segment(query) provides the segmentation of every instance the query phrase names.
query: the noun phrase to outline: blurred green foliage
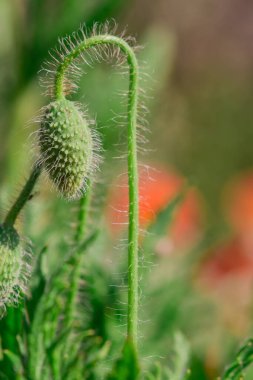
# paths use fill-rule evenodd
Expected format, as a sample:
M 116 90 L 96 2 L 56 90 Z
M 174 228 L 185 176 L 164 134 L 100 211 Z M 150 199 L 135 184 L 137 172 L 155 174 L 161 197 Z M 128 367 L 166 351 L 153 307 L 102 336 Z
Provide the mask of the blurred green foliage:
M 173 165 L 202 190 L 207 206 L 207 228 L 201 241 L 184 257 L 161 258 L 154 254 L 157 241 L 164 235 L 184 195 L 180 193 L 158 216 L 142 243 L 142 269 L 141 340 L 140 349 L 144 359 L 139 363 L 129 343 L 122 352 L 126 308 L 125 279 L 126 256 L 124 247 L 113 250 L 114 243 L 106 228 L 102 227 L 98 236 L 94 231 L 92 220 L 100 220 L 102 226 L 105 222 L 102 213 L 107 193 L 107 186 L 117 171 L 121 172 L 123 163 L 111 160 L 125 149 L 124 130 L 117 118 L 124 112 L 125 104 L 117 94 L 126 91 L 127 79 L 108 65 L 97 65 L 82 76 L 79 90 L 75 98 L 88 105 L 90 116 L 97 119 L 97 126 L 101 136 L 106 159 L 101 171 L 106 182 L 96 187 L 93 202 L 96 210 L 91 213 L 90 234 L 81 247 L 74 246 L 73 242 L 75 213 L 72 206 L 61 199 L 54 199 L 46 185 L 41 192 L 27 207 L 21 229 L 32 239 L 37 263 L 31 283 L 31 297 L 19 308 L 9 310 L 6 318 L 0 322 L 1 347 L 0 356 L 0 378 L 15 380 L 65 379 L 69 380 L 106 378 L 124 380 L 137 378 L 140 367 L 144 380 L 181 380 L 185 378 L 206 380 L 216 377 L 232 357 L 241 337 L 222 324 L 215 304 L 194 285 L 194 275 L 207 250 L 225 234 L 220 205 L 220 195 L 227 180 L 240 170 L 252 167 L 252 87 L 250 83 L 240 85 L 228 80 L 207 81 L 203 87 L 178 82 L 175 73 L 177 37 L 155 24 L 140 32 L 139 40 L 146 47 L 138 53 L 147 75 L 142 85 L 147 96 L 146 103 L 151 112 L 148 116 L 152 138 L 147 148 L 159 148 L 142 159 Z M 45 102 L 38 84 L 38 73 L 44 60 L 49 59 L 48 50 L 56 45 L 58 37 L 67 35 L 84 23 L 89 29 L 94 23 L 113 18 L 120 22 L 133 2 L 120 0 L 56 0 L 16 1 L 0 0 L 0 30 L 1 34 L 0 55 L 0 198 L 2 213 L 11 200 L 9 195 L 23 179 L 29 169 L 31 144 L 26 142 L 35 125 L 24 127 Z M 81 258 L 80 290 L 75 300 L 75 313 L 70 327 L 65 314 L 68 307 L 69 289 L 77 258 Z M 240 366 L 237 359 L 224 374 L 224 380 L 241 376 L 241 370 L 252 361 L 251 345 L 239 352 Z M 245 378 L 250 380 L 252 376 L 249 371 Z

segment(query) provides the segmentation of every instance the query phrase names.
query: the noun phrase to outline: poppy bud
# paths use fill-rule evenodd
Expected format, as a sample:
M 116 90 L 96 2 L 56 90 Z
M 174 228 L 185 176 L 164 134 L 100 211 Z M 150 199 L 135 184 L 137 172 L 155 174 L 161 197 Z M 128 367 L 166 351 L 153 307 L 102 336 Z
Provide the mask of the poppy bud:
M 85 180 L 90 173 L 92 168 L 93 158 L 93 140 L 91 131 L 84 116 L 75 103 L 64 98 L 53 102 L 48 105 L 44 114 L 39 132 L 39 142 L 43 165 L 47 172 L 51 180 L 61 194 L 68 199 L 74 199 L 80 197 L 85 186 Z

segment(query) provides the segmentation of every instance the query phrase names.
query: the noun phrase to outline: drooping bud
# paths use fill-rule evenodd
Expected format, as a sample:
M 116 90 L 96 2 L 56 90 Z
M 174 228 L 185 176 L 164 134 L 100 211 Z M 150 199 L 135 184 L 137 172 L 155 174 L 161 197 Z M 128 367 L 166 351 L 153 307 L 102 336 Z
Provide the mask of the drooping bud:
M 7 305 L 8 306 L 16 305 L 19 301 L 20 293 L 25 293 L 28 279 L 30 274 L 29 265 L 27 261 L 27 254 L 23 248 L 22 243 L 18 234 L 14 227 L 2 223 L 0 226 L 0 317 L 4 314 Z
M 81 195 L 85 184 L 85 180 L 90 173 L 92 167 L 93 155 L 93 141 L 91 131 L 85 118 L 74 102 L 69 101 L 64 98 L 50 103 L 45 112 L 39 132 L 39 140 L 42 162 L 52 182 L 63 196 L 69 199 L 73 199 L 77 198 Z

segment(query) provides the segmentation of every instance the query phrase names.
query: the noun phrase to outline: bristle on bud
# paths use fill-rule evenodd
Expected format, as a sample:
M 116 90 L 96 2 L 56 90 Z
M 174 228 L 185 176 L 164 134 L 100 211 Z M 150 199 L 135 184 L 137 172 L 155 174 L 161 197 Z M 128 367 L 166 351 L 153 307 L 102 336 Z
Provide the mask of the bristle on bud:
M 64 98 L 63 99 L 51 102 L 46 109 L 44 114 L 39 132 L 39 143 L 40 147 L 41 161 L 51 180 L 62 196 L 68 199 L 75 199 L 80 197 L 85 187 L 86 179 L 92 171 L 94 155 L 93 156 L 94 145 L 91 131 L 87 121 L 83 114 L 75 103 Z
M 0 318 L 4 315 L 7 306 L 14 306 L 18 304 L 20 296 L 26 292 L 27 283 L 30 276 L 30 266 L 27 260 L 29 255 L 24 249 L 20 238 L 16 230 L 11 226 L 2 223 L 0 226 Z

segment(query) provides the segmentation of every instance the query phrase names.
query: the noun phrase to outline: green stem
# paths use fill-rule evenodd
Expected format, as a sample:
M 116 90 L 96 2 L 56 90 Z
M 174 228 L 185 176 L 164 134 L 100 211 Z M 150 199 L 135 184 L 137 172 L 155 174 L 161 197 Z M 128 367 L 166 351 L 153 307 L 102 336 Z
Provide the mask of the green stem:
M 17 199 L 11 208 L 6 217 L 4 223 L 10 225 L 14 225 L 15 222 L 18 216 L 25 204 L 30 198 L 35 185 L 41 173 L 41 167 L 37 162 L 34 166 L 29 178 L 20 193 Z
M 133 49 L 121 38 L 105 34 L 91 37 L 86 39 L 73 49 L 70 53 L 66 55 L 63 61 L 59 66 L 56 73 L 55 82 L 55 96 L 57 100 L 64 98 L 64 76 L 69 65 L 82 53 L 88 49 L 103 44 L 116 46 L 126 55 L 129 68 L 129 80 L 128 107 L 127 111 L 128 119 L 128 165 L 129 199 L 129 220 L 128 243 L 128 312 L 127 325 L 128 337 L 132 339 L 136 347 L 137 345 L 138 309 L 138 218 L 138 178 L 137 155 L 137 143 L 136 139 L 137 117 L 138 87 L 139 74 L 138 63 Z
M 65 315 L 65 325 L 67 329 L 73 327 L 73 323 L 75 315 L 75 308 L 80 284 L 80 280 L 82 269 L 82 260 L 83 256 L 82 253 L 85 247 L 81 247 L 81 244 L 84 240 L 86 233 L 88 214 L 88 210 L 90 202 L 91 190 L 91 184 L 89 180 L 88 180 L 86 192 L 80 200 L 78 214 L 78 222 L 75 236 L 75 240 L 77 251 L 73 258 L 73 269 L 71 275 L 71 279 L 70 290 L 68 298 L 66 307 L 67 307 Z M 65 346 L 63 350 L 63 354 L 68 355 L 71 348 L 72 343 L 71 339 L 66 341 Z
M 78 223 L 76 231 L 75 240 L 77 251 L 73 259 L 75 262 L 73 265 L 73 270 L 71 274 L 71 282 L 66 313 L 66 325 L 67 327 L 71 326 L 74 318 L 75 304 L 79 288 L 80 277 L 81 273 L 82 265 L 82 253 L 80 249 L 80 245 L 84 240 L 87 225 L 88 209 L 90 201 L 91 190 L 90 187 L 90 180 L 87 184 L 86 192 L 80 200 L 78 216 Z
M 90 203 L 91 189 L 90 190 L 91 185 L 90 180 L 87 180 L 86 189 L 86 193 L 84 194 L 80 200 L 79 205 L 78 216 L 78 220 L 75 237 L 75 242 L 78 247 L 83 240 L 84 240 L 87 224 L 88 212 L 88 208 Z

